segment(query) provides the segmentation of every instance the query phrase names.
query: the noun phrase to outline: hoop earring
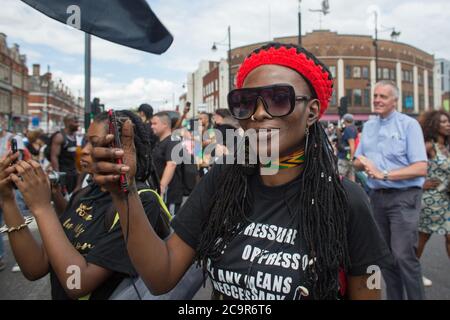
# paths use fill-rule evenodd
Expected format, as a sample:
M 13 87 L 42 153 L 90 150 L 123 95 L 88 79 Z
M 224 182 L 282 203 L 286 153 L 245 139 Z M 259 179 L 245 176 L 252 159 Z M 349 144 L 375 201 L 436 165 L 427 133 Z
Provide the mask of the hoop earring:
M 254 115 L 252 115 L 251 118 L 252 121 L 256 121 L 256 118 L 255 120 Z

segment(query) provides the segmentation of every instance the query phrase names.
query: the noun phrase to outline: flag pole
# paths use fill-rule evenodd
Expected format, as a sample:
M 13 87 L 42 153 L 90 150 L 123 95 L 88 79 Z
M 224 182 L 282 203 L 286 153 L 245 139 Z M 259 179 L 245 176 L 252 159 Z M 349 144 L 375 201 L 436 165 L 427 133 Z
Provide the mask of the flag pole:
M 85 117 L 85 130 L 87 131 L 91 121 L 91 111 L 92 113 L 91 106 L 91 69 L 91 35 L 85 32 L 85 95 L 84 99 Z

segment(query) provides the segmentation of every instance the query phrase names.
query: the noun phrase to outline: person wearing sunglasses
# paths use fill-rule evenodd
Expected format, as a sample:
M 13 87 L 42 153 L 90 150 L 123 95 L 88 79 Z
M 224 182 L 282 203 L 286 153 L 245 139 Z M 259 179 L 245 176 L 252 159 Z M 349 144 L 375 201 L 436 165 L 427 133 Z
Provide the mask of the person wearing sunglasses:
M 174 233 L 166 240 L 159 239 L 147 221 L 135 191 L 133 177 L 128 177 L 132 192 L 126 197 L 119 195 L 113 187 L 121 170 L 109 160 L 118 156 L 115 150 L 99 147 L 93 150 L 96 166 L 95 181 L 111 192 L 113 200 L 119 211 L 122 227 L 130 226 L 128 249 L 132 262 L 150 290 L 160 295 L 174 287 L 194 260 L 203 267 L 205 277 L 209 276 L 213 289 L 212 299 L 266 300 L 275 299 L 380 299 L 380 266 L 390 262 L 390 252 L 381 237 L 372 217 L 367 197 L 362 189 L 348 180 L 339 178 L 336 159 L 319 119 L 326 110 L 332 94 L 333 79 L 326 66 L 305 49 L 294 45 L 271 43 L 252 52 L 241 65 L 237 73 L 236 88 L 228 94 L 229 109 L 244 131 L 265 132 L 278 132 L 279 154 L 269 165 L 278 169 L 277 174 L 267 175 L 261 174 L 267 163 L 238 163 L 215 165 L 200 182 L 172 222 Z M 134 166 L 133 155 L 127 155 L 127 166 Z M 258 146 L 269 134 L 258 135 Z M 127 202 L 130 207 L 129 221 L 126 212 Z M 132 146 L 124 146 L 124 150 L 133 150 Z

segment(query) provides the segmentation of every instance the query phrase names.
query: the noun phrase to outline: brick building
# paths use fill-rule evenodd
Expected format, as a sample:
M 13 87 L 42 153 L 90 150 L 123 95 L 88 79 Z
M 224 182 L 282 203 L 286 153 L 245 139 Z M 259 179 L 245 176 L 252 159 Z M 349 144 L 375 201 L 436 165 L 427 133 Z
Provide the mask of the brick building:
M 26 56 L 20 53 L 19 45 L 15 44 L 9 48 L 7 44 L 7 36 L 0 32 L 0 116 L 9 120 L 9 130 L 16 132 L 22 132 L 27 127 L 28 123 L 28 69 L 26 65 Z
M 445 59 L 437 59 L 435 66 L 436 80 L 436 84 L 437 96 L 439 93 L 442 94 L 440 101 L 442 105 L 445 110 L 450 111 L 450 97 L 449 99 L 450 93 L 450 61 Z
M 434 56 L 418 48 L 400 42 L 385 40 L 378 40 L 378 59 L 376 59 L 374 40 L 371 36 L 353 35 L 343 35 L 326 30 L 320 30 L 305 34 L 302 39 L 303 46 L 315 55 L 328 66 L 335 79 L 333 96 L 328 111 L 323 120 L 338 120 L 338 105 L 341 97 L 347 97 L 349 104 L 349 112 L 354 114 L 357 120 L 366 120 L 373 111 L 372 97 L 375 84 L 377 80 L 391 80 L 397 83 L 400 90 L 399 110 L 412 115 L 416 115 L 428 109 L 441 108 L 441 91 L 436 82 L 435 61 Z M 202 69 L 204 101 L 209 113 L 219 107 L 226 107 L 226 94 L 229 90 L 227 81 L 223 81 L 221 74 L 221 68 L 226 74 L 229 66 L 223 67 L 216 64 L 212 67 Z M 231 77 L 235 79 L 238 68 L 248 54 L 267 42 L 262 42 L 231 49 Z M 297 36 L 275 38 L 274 41 L 285 43 L 297 43 Z M 188 77 L 188 82 L 195 90 L 199 90 L 199 82 L 189 81 Z
M 366 120 L 373 110 L 372 100 L 373 88 L 377 78 L 381 80 L 391 80 L 397 83 L 400 89 L 399 110 L 409 114 L 418 114 L 425 110 L 442 107 L 435 104 L 434 89 L 434 56 L 410 45 L 394 41 L 378 40 L 378 69 L 375 73 L 376 59 L 373 38 L 369 36 L 351 35 L 343 35 L 325 30 L 310 32 L 301 38 L 304 47 L 315 55 L 328 66 L 335 79 L 334 91 L 329 110 L 323 120 L 338 120 L 337 109 L 341 97 L 348 96 L 349 112 L 355 114 L 357 120 Z M 232 49 L 231 60 L 232 64 L 231 73 L 234 80 L 238 68 L 248 54 L 266 43 L 258 43 Z M 285 43 L 297 43 L 298 36 L 275 38 L 274 41 Z
M 30 118 L 30 128 L 34 128 L 39 127 L 47 133 L 52 133 L 64 127 L 63 118 L 68 114 L 74 114 L 78 116 L 80 123 L 80 128 L 84 128 L 84 114 L 83 99 L 79 97 L 75 97 L 67 86 L 61 80 L 57 81 L 53 80 L 51 72 L 47 72 L 41 75 L 40 64 L 34 64 L 32 74 L 29 80 L 30 86 L 28 111 Z
M 203 103 L 206 104 L 206 111 L 211 112 L 218 108 L 219 102 L 219 84 L 218 86 L 219 78 L 219 62 L 210 62 L 210 72 L 206 74 L 203 78 Z

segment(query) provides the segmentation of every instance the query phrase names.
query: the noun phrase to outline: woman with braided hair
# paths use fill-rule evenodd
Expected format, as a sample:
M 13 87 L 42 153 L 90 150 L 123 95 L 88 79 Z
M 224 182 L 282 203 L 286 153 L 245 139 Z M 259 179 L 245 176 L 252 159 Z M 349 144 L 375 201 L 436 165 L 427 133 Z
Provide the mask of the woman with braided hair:
M 51 292 L 52 299 L 58 300 L 73 299 L 108 299 L 114 291 L 124 279 L 137 276 L 127 252 L 110 194 L 91 181 L 86 186 L 72 195 L 69 202 L 65 201 L 58 187 L 54 184 L 51 188 L 49 180 L 37 161 L 19 161 L 13 165 L 19 154 L 10 154 L 0 161 L 0 205 L 5 215 L 5 223 L 12 228 L 8 230 L 10 244 L 22 272 L 27 279 L 33 281 L 50 274 Z M 151 173 L 150 147 L 147 130 L 137 115 L 127 110 L 116 111 L 117 117 L 128 119 L 134 126 L 134 143 L 137 149 L 135 178 L 141 191 L 149 189 L 145 184 Z M 98 115 L 90 125 L 87 134 L 87 142 L 82 151 L 81 162 L 84 173 L 93 174 L 93 164 L 91 154 L 92 149 L 99 139 L 108 133 L 108 113 L 104 112 Z M 42 240 L 42 244 L 38 243 L 28 229 L 14 199 L 13 186 L 13 181 L 23 195 L 25 201 L 36 220 Z M 140 192 L 139 196 L 144 208 L 144 217 L 157 229 L 160 222 L 160 206 L 157 198 L 152 192 Z M 50 204 L 52 199 L 55 205 Z
M 378 299 L 381 291 L 367 283 L 370 274 L 391 257 L 371 216 L 370 207 L 364 191 L 350 181 L 340 179 L 337 169 L 337 161 L 323 129 L 318 121 L 327 108 L 332 92 L 332 77 L 327 68 L 305 49 L 292 45 L 272 43 L 253 51 L 241 65 L 237 75 L 236 89 L 228 94 L 229 109 L 244 130 L 258 133 L 257 140 L 259 147 L 265 138 L 272 139 L 272 131 L 279 134 L 279 156 L 269 163 L 239 163 L 215 165 L 198 185 L 172 222 L 174 233 L 164 241 L 158 238 L 147 222 L 132 186 L 128 195 L 117 194 L 116 186 L 120 171 L 134 167 L 133 144 L 124 143 L 125 169 L 110 162 L 111 157 L 122 157 L 120 151 L 97 147 L 93 153 L 97 166 L 95 181 L 110 191 L 114 202 L 119 211 L 122 228 L 130 225 L 128 250 L 133 263 L 151 291 L 155 293 L 164 293 L 173 287 L 193 261 L 197 261 L 212 281 L 214 292 L 213 298 L 222 299 L 264 300 L 269 299 L 338 299 L 345 296 L 351 299 Z M 262 170 L 268 166 L 278 169 L 276 174 L 265 175 Z M 128 174 L 128 182 L 133 186 L 133 177 Z M 130 212 L 128 221 L 126 212 Z

